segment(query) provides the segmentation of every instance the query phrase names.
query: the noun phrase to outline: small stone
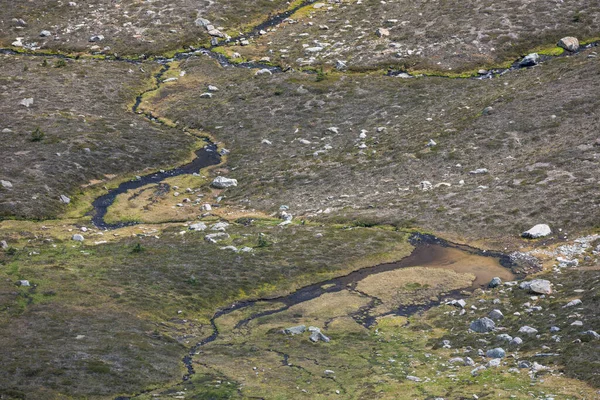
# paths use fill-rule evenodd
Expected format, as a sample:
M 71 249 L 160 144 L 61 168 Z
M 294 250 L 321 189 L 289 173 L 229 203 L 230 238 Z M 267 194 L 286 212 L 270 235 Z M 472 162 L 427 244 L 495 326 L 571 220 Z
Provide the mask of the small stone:
M 428 191 L 432 189 L 433 187 L 433 185 L 428 181 L 424 181 L 420 182 L 421 191 Z
M 207 229 L 207 225 L 201 222 L 200 223 L 196 223 L 189 226 L 189 230 L 198 231 L 203 231 Z
M 504 349 L 500 348 L 494 348 L 496 349 L 491 349 L 486 352 L 486 356 L 489 358 L 504 358 L 506 354 L 505 353 Z
M 20 101 L 19 104 L 20 105 L 24 106 L 28 108 L 34 103 L 34 99 L 32 98 L 25 98 Z
M 0 183 L 3 188 L 9 189 L 13 187 L 12 183 L 10 181 L 4 180 L 0 180 Z
M 3 241 L 0 241 L 0 248 L 4 250 L 8 249 L 9 248 L 8 244 L 5 240 L 1 240 Z
M 524 342 L 523 341 L 520 337 L 514 337 L 509 343 L 509 345 L 516 346 L 520 345 Z
M 419 378 L 415 376 L 408 375 L 406 378 L 411 381 L 418 382 L 420 382 L 423 381 Z
M 474 175 L 487 174 L 488 172 L 489 171 L 485 168 L 480 168 L 470 171 L 469 173 Z
M 84 240 L 84 239 L 83 235 L 79 234 L 75 234 L 72 236 L 72 240 L 80 242 L 83 242 Z
M 575 306 L 583 304 L 581 303 L 583 302 L 579 299 L 576 299 L 569 302 L 565 305 L 562 307 L 565 308 L 571 307 Z
M 470 329 L 474 331 L 475 332 L 482 333 L 486 333 L 494 330 L 495 329 L 495 325 L 494 321 L 489 318 L 485 317 L 484 317 L 474 321 L 470 323 Z
M 518 332 L 526 334 L 530 336 L 534 335 L 538 333 L 538 330 L 529 326 L 524 326 L 520 328 Z
M 94 35 L 89 38 L 89 42 L 99 42 L 105 39 L 103 35 Z
M 272 75 L 272 73 L 269 69 L 263 68 L 265 69 L 261 69 L 257 71 L 256 71 L 255 75 Z
M 24 286 L 28 287 L 30 286 L 30 282 L 27 280 L 22 280 L 18 281 L 19 286 Z
M 488 315 L 489 318 L 493 320 L 500 320 L 504 318 L 504 317 L 503 313 L 499 310 L 497 309 L 495 309 L 491 311 L 490 312 Z
M 70 198 L 64 195 L 60 195 L 60 201 L 65 204 L 69 204 L 71 200 Z
M 488 287 L 490 288 L 494 288 L 499 286 L 502 284 L 502 280 L 498 277 L 495 277 L 489 282 Z
M 306 330 L 306 326 L 304 325 L 300 325 L 292 327 L 288 328 L 286 328 L 282 331 L 286 334 L 288 334 L 295 335 L 304 333 Z
M 41 37 L 48 37 L 52 35 L 50 31 L 46 30 L 42 30 L 39 35 Z
M 381 38 L 381 37 L 385 37 L 390 36 L 390 33 L 388 29 L 384 28 L 378 28 L 376 31 L 376 35 Z
M 208 85 L 208 90 L 212 92 L 214 92 L 219 91 L 218 87 L 212 85 Z
M 214 94 L 207 92 L 200 94 L 200 98 L 212 98 Z
M 514 339 L 509 335 L 507 334 L 501 334 L 497 336 L 496 339 L 503 341 L 509 342 Z

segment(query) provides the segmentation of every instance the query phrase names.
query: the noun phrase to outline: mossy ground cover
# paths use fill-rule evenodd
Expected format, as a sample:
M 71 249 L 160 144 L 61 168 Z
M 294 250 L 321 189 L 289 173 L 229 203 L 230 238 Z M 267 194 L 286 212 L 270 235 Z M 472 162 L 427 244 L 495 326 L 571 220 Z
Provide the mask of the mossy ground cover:
M 58 395 L 107 398 L 177 383 L 183 374 L 181 359 L 191 346 L 212 332 L 208 320 L 217 308 L 236 300 L 280 293 L 366 265 L 401 258 L 409 248 L 405 234 L 387 230 L 358 228 L 352 229 L 295 225 L 282 228 L 272 224 L 249 226 L 233 224 L 229 230 L 231 240 L 217 245 L 204 241 L 204 232 L 180 234 L 181 229 L 173 228 L 99 245 L 81 245 L 72 241 L 28 234 L 22 226 L 11 234 L 10 245 L 14 250 L 1 252 L 2 295 L 1 355 L 3 370 L 0 376 L 4 397 L 25 394 L 27 399 Z M 267 235 L 269 244 L 250 253 L 237 253 L 219 248 L 227 244 L 256 246 L 259 232 Z M 32 286 L 18 287 L 16 281 L 27 279 Z
M 477 310 L 458 317 L 453 306 L 435 307 L 426 312 L 407 317 L 381 316 L 373 326 L 366 328 L 350 316 L 362 308 L 371 306 L 372 299 L 361 288 L 361 281 L 356 287 L 322 295 L 280 311 L 252 319 L 252 315 L 282 308 L 282 302 L 261 303 L 225 314 L 215 321 L 219 334 L 216 340 L 199 348 L 193 363 L 203 374 L 199 377 L 170 389 L 171 394 L 178 389 L 188 398 L 205 398 L 209 392 L 214 398 L 246 398 L 285 399 L 316 398 L 383 399 L 442 398 L 455 399 L 472 398 L 474 394 L 481 398 L 544 399 L 548 396 L 569 399 L 594 398 L 596 392 L 594 379 L 588 380 L 589 384 L 571 378 L 557 369 L 540 373 L 532 379 L 527 370 L 516 368 L 519 360 L 531 359 L 533 351 L 524 347 L 495 367 L 472 374 L 473 366 L 449 362 L 450 358 L 471 356 L 479 366 L 489 360 L 478 356 L 476 349 L 485 346 L 479 339 L 490 336 L 467 333 L 468 321 L 488 309 L 487 304 L 497 291 L 480 291 L 466 301 L 477 306 Z M 285 335 L 281 329 L 300 324 L 320 327 L 332 341 L 313 343 L 308 339 L 309 334 Z M 385 293 L 406 287 L 406 283 L 422 281 L 424 274 L 430 281 L 443 282 L 446 278 L 426 268 L 418 275 L 408 268 L 404 281 L 388 279 L 388 284 L 397 286 Z M 167 394 L 163 389 L 141 397 L 150 398 Z M 382 296 L 383 305 L 392 306 L 395 299 Z M 447 338 L 452 345 L 446 349 L 442 345 Z M 565 282 L 572 278 L 565 275 Z M 492 341 L 487 346 L 497 345 Z

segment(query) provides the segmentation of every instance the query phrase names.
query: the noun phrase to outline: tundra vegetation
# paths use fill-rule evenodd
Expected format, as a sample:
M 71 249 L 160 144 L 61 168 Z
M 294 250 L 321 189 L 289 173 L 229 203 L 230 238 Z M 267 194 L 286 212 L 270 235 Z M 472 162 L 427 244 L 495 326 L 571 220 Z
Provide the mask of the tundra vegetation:
M 600 396 L 600 297 L 600 195 L 600 71 L 596 43 L 600 36 L 600 8 L 596 2 L 384 1 L 131 1 L 0 1 L 0 160 L 0 399 L 306 399 L 492 399 L 592 399 Z M 211 161 L 194 170 L 182 168 L 199 156 Z

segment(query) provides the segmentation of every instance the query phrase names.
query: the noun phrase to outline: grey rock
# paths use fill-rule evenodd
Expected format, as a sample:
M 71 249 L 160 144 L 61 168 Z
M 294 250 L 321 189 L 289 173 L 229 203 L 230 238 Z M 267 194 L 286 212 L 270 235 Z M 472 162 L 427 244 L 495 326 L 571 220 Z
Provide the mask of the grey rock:
M 39 35 L 41 37 L 48 37 L 52 35 L 50 31 L 46 30 L 42 30 Z
M 388 29 L 382 28 L 378 28 L 376 31 L 376 35 L 379 37 L 386 37 L 390 35 L 390 33 Z
M 201 222 L 193 224 L 192 223 L 189 227 L 189 230 L 198 231 L 203 231 L 207 229 L 207 225 Z
M 200 98 L 212 98 L 213 96 L 213 94 L 209 92 L 205 92 L 200 95 Z
M 336 61 L 336 66 L 335 66 L 337 70 L 343 70 L 347 69 L 347 65 L 345 61 L 339 60 Z
M 70 198 L 64 195 L 60 195 L 60 201 L 65 204 L 69 204 L 71 200 Z
M 486 356 L 489 358 L 504 358 L 506 355 L 504 349 L 500 348 L 494 348 L 496 349 L 491 349 L 486 352 Z
M 528 369 L 532 367 L 531 363 L 529 361 L 523 360 L 518 362 L 518 367 L 522 369 Z
M 4 180 L 0 180 L 0 183 L 3 188 L 9 189 L 13 187 L 12 183 L 10 181 Z
M 553 326 L 550 328 L 550 332 L 555 333 L 560 331 L 560 328 L 556 326 Z
M 522 344 L 523 342 L 523 340 L 519 337 L 515 337 L 508 343 L 513 346 L 518 346 Z
M 484 168 L 480 168 L 470 171 L 469 173 L 474 175 L 487 174 L 489 172 L 488 169 Z
M 421 382 L 422 381 L 421 378 L 419 378 L 415 376 L 408 375 L 406 378 L 411 381 L 417 382 Z
M 499 367 L 501 363 L 501 358 L 494 358 L 487 363 L 487 367 Z
M 306 330 L 306 326 L 304 325 L 300 325 L 292 327 L 288 328 L 286 328 L 282 331 L 286 334 L 288 334 L 295 335 L 304 333 Z
M 577 38 L 573 37 L 562 37 L 556 45 L 568 51 L 573 52 L 577 51 L 579 48 L 579 42 Z
M 255 75 L 272 75 L 272 73 L 269 69 L 263 68 L 265 69 L 261 69 L 257 71 L 256 71 Z
M 595 339 L 600 339 L 600 334 L 592 330 L 589 330 L 582 333 L 584 335 L 590 336 Z
M 211 25 L 211 22 L 205 18 L 199 17 L 195 20 L 195 24 L 196 26 L 205 28 L 210 25 Z
M 494 288 L 499 286 L 502 284 L 502 280 L 498 277 L 495 277 L 489 282 L 488 287 L 490 288 Z
M 313 331 L 310 336 L 309 339 L 313 342 L 315 342 L 322 341 L 326 343 L 330 342 L 330 338 L 325 335 L 319 330 L 320 331 Z
M 19 286 L 23 286 L 28 287 L 30 286 L 30 282 L 27 280 L 21 280 L 17 282 Z
M 89 38 L 89 42 L 99 42 L 105 39 L 103 35 L 94 35 Z
M 220 231 L 225 231 L 226 228 L 229 227 L 229 223 L 225 222 L 220 222 L 216 223 L 211 226 L 211 230 Z
M 32 98 L 25 98 L 20 101 L 19 104 L 20 105 L 24 106 L 28 108 L 29 107 L 34 104 L 34 99 Z
M 234 245 L 231 245 L 227 246 L 221 247 L 221 250 L 231 250 L 235 252 L 239 252 L 238 251 L 237 247 L 233 246 Z
M 473 359 L 469 357 L 465 357 L 464 360 L 464 365 L 467 366 L 474 366 L 475 364 L 474 360 Z
M 569 302 L 565 305 L 562 307 L 565 308 L 571 307 L 575 306 L 583 304 L 581 303 L 583 302 L 579 299 L 576 299 Z
M 1 240 L 3 241 L 0 241 L 0 248 L 1 248 L 5 250 L 9 248 L 9 247 L 6 241 L 5 240 Z
M 486 333 L 494 330 L 495 329 L 495 325 L 494 321 L 487 317 L 483 317 L 474 321 L 470 323 L 470 329 L 474 331 L 475 332 L 482 333 Z
M 551 294 L 552 292 L 551 284 L 548 280 L 540 279 L 536 279 L 529 282 L 529 291 L 540 294 Z
M 451 364 L 458 363 L 463 363 L 464 365 L 464 359 L 461 357 L 453 357 L 455 358 L 451 358 L 448 362 Z
M 431 190 L 433 187 L 432 183 L 428 181 L 421 181 L 420 184 L 421 190 L 426 191 Z
M 520 328 L 518 332 L 521 333 L 522 333 L 532 336 L 530 335 L 534 335 L 538 333 L 538 330 L 529 326 L 524 326 Z
M 503 313 L 499 310 L 497 309 L 495 309 L 491 311 L 490 312 L 488 315 L 489 318 L 493 320 L 500 320 L 504 318 L 504 317 Z
M 236 179 L 232 179 L 221 176 L 219 176 L 214 179 L 211 184 L 214 187 L 219 189 L 223 189 L 237 186 L 238 182 Z
M 550 228 L 547 224 L 538 224 L 533 227 L 527 231 L 524 232 L 520 235 L 524 238 L 527 238 L 534 239 L 547 236 L 551 234 L 552 232 Z
M 206 241 L 210 243 L 216 243 L 221 240 L 224 240 L 230 237 L 228 233 L 220 232 L 218 233 L 209 234 L 204 237 L 205 241 Z
M 507 334 L 501 334 L 497 336 L 496 335 L 496 339 L 503 341 L 509 342 L 513 340 L 513 339 L 514 338 Z
M 572 324 L 571 322 L 571 326 L 583 326 L 583 322 L 579 320 L 575 321 Z
M 75 234 L 72 236 L 72 240 L 80 242 L 83 242 L 84 240 L 84 239 L 83 235 L 79 234 Z
M 519 62 L 519 66 L 522 67 L 529 67 L 534 66 L 538 64 L 540 60 L 540 58 L 539 54 L 535 53 L 531 53 L 526 56 Z

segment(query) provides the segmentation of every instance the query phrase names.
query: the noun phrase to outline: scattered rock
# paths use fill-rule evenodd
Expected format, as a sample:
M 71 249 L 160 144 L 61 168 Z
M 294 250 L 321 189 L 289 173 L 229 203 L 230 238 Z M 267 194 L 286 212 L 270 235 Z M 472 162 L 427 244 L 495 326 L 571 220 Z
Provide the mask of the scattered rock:
M 209 234 L 204 237 L 205 241 L 209 242 L 214 244 L 221 240 L 224 240 L 230 237 L 229 234 L 222 232 L 218 232 L 220 233 L 215 233 Z
M 577 38 L 573 37 L 562 37 L 556 45 L 568 51 L 573 52 L 577 51 L 579 48 L 579 42 Z
M 19 104 L 20 105 L 24 106 L 28 108 L 29 107 L 34 104 L 34 99 L 32 98 L 25 98 L 20 101 Z
M 211 226 L 211 230 L 220 231 L 225 231 L 226 228 L 229 227 L 229 223 L 225 222 L 219 222 Z
M 89 42 L 99 42 L 105 39 L 103 35 L 94 35 L 89 38 Z
M 464 308 L 466 305 L 466 301 L 462 299 L 458 299 L 460 300 L 452 300 L 445 304 L 456 306 L 454 307 Z
M 467 366 L 474 366 L 475 364 L 474 360 L 473 359 L 469 357 L 465 357 L 464 360 L 464 365 Z
M 433 187 L 433 185 L 428 181 L 424 181 L 420 182 L 421 191 L 427 191 L 432 189 Z
M 521 284 L 521 286 L 525 286 L 524 288 L 534 293 L 543 294 L 551 294 L 552 292 L 551 284 L 548 280 L 540 279 L 536 279 L 529 282 L 526 282 L 525 285 Z
M 475 175 L 483 174 L 487 174 L 488 173 L 488 169 L 484 168 L 481 168 L 470 171 L 469 173 Z
M 0 241 L 0 248 L 4 250 L 8 249 L 9 247 L 6 241 L 5 240 L 1 240 L 3 241 Z
M 80 242 L 83 242 L 84 240 L 84 239 L 83 235 L 79 234 L 75 234 L 72 236 L 72 240 Z
M 420 382 L 423 381 L 419 378 L 415 376 L 408 375 L 406 378 L 411 381 L 418 382 Z
M 581 303 L 583 302 L 579 299 L 576 299 L 569 302 L 565 305 L 562 307 L 565 308 L 571 307 L 575 306 L 583 304 Z
M 497 336 L 496 335 L 496 339 L 501 340 L 499 341 L 504 341 L 509 342 L 513 340 L 513 339 L 514 338 L 509 335 L 504 333 Z
M 531 53 L 526 56 L 519 62 L 519 66 L 522 67 L 529 67 L 534 66 L 538 64 L 540 60 L 540 57 L 538 53 Z
M 491 311 L 490 312 L 488 315 L 489 318 L 493 320 L 500 320 L 504 318 L 504 317 L 503 313 L 499 310 L 497 309 L 495 309 Z
M 304 333 L 306 330 L 306 326 L 304 325 L 300 325 L 292 327 L 283 329 L 284 334 L 288 334 L 295 335 Z
M 518 346 L 522 344 L 523 342 L 523 340 L 519 337 L 514 337 L 509 343 L 509 345 L 516 346 Z
M 502 284 L 502 280 L 498 277 L 495 277 L 489 282 L 488 287 L 490 288 L 494 288 L 499 286 Z
M 586 335 L 592 337 L 594 339 L 600 339 L 600 334 L 592 330 L 587 330 L 589 331 L 582 332 L 582 335 Z
M 207 225 L 201 222 L 200 223 L 196 223 L 189 226 L 189 230 L 198 231 L 203 231 L 207 229 Z
M 39 35 L 41 37 L 48 37 L 52 35 L 50 31 L 46 30 L 42 30 Z
M 9 189 L 13 187 L 12 183 L 10 181 L 4 180 L 0 180 L 0 183 L 3 188 Z
M 506 355 L 504 349 L 500 348 L 493 348 L 495 349 L 491 349 L 486 352 L 486 356 L 489 358 L 504 358 Z
M 211 22 L 205 18 L 199 17 L 195 20 L 195 24 L 196 26 L 205 28 L 210 25 L 211 25 Z
M 214 179 L 211 184 L 214 187 L 219 189 L 223 189 L 237 186 L 238 183 L 236 179 L 232 179 L 221 176 L 219 176 Z
M 493 320 L 487 317 L 483 317 L 474 321 L 470 323 L 470 329 L 474 331 L 475 332 L 482 333 L 486 333 L 494 330 L 495 328 L 495 324 Z
M 547 236 L 551 234 L 552 232 L 550 228 L 547 224 L 538 224 L 533 227 L 529 230 L 522 233 L 521 236 L 524 238 L 529 238 L 534 239 Z
M 28 287 L 30 286 L 30 282 L 27 280 L 21 280 L 17 282 L 19 286 L 24 286 Z
M 376 35 L 381 38 L 381 37 L 385 37 L 390 36 L 390 33 L 388 29 L 384 28 L 378 28 L 376 31 Z
M 207 92 L 200 94 L 200 98 L 212 98 L 214 94 Z
M 60 195 L 60 201 L 65 204 L 69 204 L 71 200 L 70 198 L 64 195 Z
M 256 71 L 255 75 L 264 75 L 264 74 L 268 75 L 272 75 L 272 73 L 269 69 L 263 68 L 265 69 L 261 69 L 257 71 Z
M 534 335 L 538 333 L 538 330 L 529 326 L 524 326 L 520 328 L 518 332 L 526 334 L 530 336 Z

